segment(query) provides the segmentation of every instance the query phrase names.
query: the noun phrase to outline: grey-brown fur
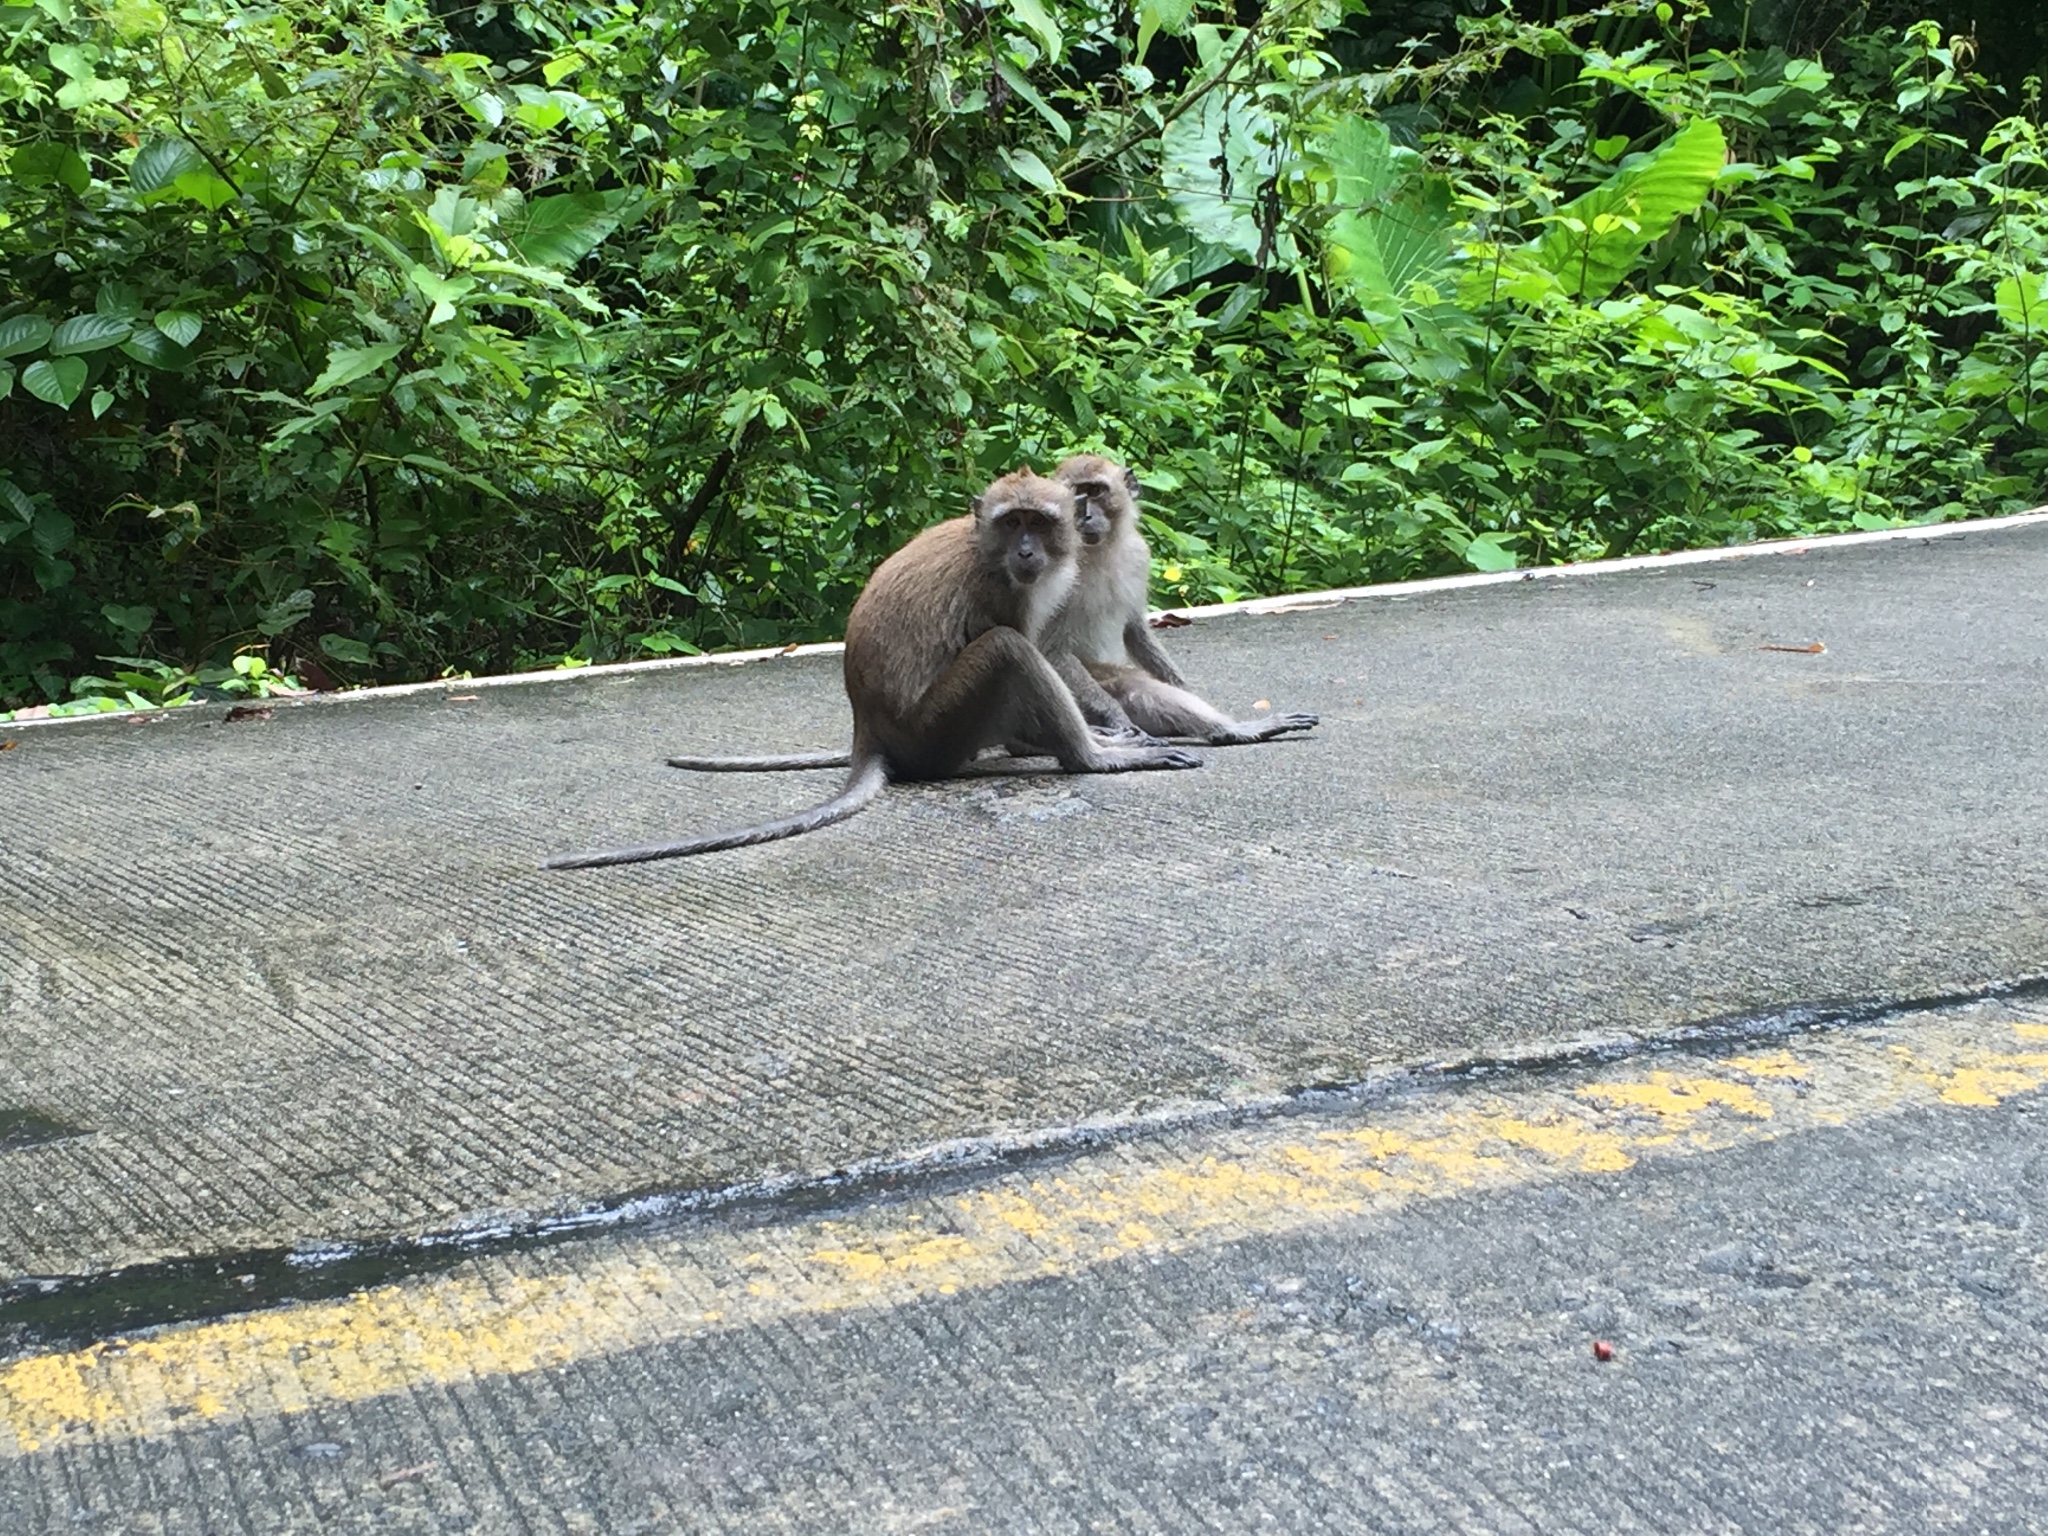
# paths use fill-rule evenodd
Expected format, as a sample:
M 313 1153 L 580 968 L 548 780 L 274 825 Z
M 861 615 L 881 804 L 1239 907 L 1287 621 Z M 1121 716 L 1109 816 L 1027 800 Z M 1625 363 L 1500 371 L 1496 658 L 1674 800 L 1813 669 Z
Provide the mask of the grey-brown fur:
M 1152 634 L 1147 620 L 1150 554 L 1138 525 L 1138 480 L 1129 469 L 1099 455 L 1069 456 L 1055 471 L 1055 478 L 1074 488 L 1081 535 L 1075 591 L 1040 637 L 1040 647 L 1075 697 L 1091 726 L 1132 739 L 1184 738 L 1216 745 L 1248 744 L 1317 725 L 1318 715 L 1294 713 L 1234 722 L 1192 692 Z
M 1021 469 L 996 481 L 974 503 L 973 514 L 926 529 L 878 568 L 850 613 L 843 676 L 855 719 L 849 776 L 838 796 L 813 809 L 753 828 L 646 846 L 551 859 L 546 868 L 590 867 L 695 854 L 789 837 L 846 819 L 870 803 L 892 779 L 937 779 L 958 772 L 984 747 L 1016 740 L 1032 741 L 1072 773 L 1199 766 L 1199 756 L 1164 744 L 1109 745 L 1094 737 L 1067 687 L 1032 643 L 1075 582 L 1074 494 L 1066 484 Z

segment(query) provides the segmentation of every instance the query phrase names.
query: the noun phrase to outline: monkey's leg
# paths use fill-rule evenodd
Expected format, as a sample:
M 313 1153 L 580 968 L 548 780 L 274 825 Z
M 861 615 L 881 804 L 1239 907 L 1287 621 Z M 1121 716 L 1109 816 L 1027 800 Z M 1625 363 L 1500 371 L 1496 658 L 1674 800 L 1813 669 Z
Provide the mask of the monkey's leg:
M 1068 772 L 1111 772 L 1200 766 L 1202 758 L 1181 748 L 1162 745 L 1125 747 L 1105 744 L 1093 736 L 1071 692 L 1045 657 L 1018 630 L 996 627 L 970 642 L 925 693 L 908 719 L 888 724 L 886 745 L 891 763 L 904 778 L 935 778 L 953 775 L 984 746 L 1025 741 L 1055 758 Z
M 1234 722 L 1192 692 L 1160 681 L 1132 668 L 1122 668 L 1102 678 L 1105 687 L 1120 699 L 1130 716 L 1144 729 L 1159 737 L 1193 739 L 1213 745 L 1242 745 L 1263 741 L 1291 732 L 1308 730 L 1319 724 L 1319 716 L 1305 713 L 1281 714 L 1261 719 Z
M 1069 690 L 1094 736 L 1106 746 L 1160 745 L 1159 740 L 1133 724 L 1122 708 L 1071 651 L 1047 657 L 1061 680 Z M 1020 757 L 1052 755 L 1050 748 L 1031 741 L 1015 740 L 1005 744 L 1011 755 Z
M 1131 659 L 1152 677 L 1175 688 L 1185 689 L 1187 683 L 1155 639 L 1144 615 L 1140 614 L 1126 625 L 1124 635 L 1125 646 Z

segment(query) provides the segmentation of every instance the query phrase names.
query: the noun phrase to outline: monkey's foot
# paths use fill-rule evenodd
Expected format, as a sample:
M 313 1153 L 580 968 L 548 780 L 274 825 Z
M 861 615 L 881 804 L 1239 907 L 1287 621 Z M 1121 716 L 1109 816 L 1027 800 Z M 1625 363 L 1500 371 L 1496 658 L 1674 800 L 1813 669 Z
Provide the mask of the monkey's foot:
M 1161 745 L 1154 747 L 1114 748 L 1104 749 L 1089 771 L 1106 773 L 1160 769 L 1185 769 L 1203 766 L 1206 760 L 1198 753 L 1180 747 Z
M 1121 727 L 1103 726 L 1090 726 L 1090 733 L 1098 743 L 1113 747 L 1139 747 L 1162 746 L 1167 744 L 1163 739 L 1152 735 L 1134 724 Z

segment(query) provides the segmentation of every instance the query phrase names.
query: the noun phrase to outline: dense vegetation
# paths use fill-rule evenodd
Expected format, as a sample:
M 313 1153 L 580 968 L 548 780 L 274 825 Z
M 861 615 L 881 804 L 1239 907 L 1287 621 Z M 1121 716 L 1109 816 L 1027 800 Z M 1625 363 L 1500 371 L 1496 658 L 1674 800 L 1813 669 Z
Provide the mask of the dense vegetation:
M 2048 209 L 2037 82 L 1987 85 L 1976 40 L 1850 6 L 1778 8 L 1727 3 L 1283 0 L 1232 7 L 1185 0 L 908 0 L 889 7 L 709 0 L 458 6 L 421 0 L 0 0 L 0 707 L 264 689 L 288 672 L 322 685 L 831 636 L 871 564 L 1003 467 L 1097 446 L 1142 468 L 1162 594 L 1187 600 L 1993 512 L 2042 500 Z

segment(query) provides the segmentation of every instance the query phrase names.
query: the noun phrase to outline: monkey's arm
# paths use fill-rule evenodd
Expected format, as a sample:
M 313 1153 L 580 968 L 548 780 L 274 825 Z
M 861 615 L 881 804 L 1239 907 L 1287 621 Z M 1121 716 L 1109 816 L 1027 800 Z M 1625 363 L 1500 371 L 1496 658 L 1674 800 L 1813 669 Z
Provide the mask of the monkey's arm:
M 1145 734 L 1136 728 L 1123 708 L 1103 687 L 1071 651 L 1047 656 L 1056 673 L 1072 694 L 1086 721 L 1092 726 L 1119 736 L 1139 737 Z
M 1124 639 L 1127 651 L 1134 662 L 1153 677 L 1176 688 L 1185 688 L 1185 680 L 1154 638 L 1144 615 L 1140 614 L 1126 625 Z

